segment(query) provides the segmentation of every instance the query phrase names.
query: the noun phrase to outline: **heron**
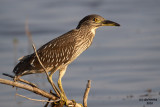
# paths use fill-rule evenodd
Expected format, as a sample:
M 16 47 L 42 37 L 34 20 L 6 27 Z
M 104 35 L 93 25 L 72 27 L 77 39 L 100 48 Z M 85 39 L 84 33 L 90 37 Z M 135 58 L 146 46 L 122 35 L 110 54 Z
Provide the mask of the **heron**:
M 106 19 L 99 15 L 95 14 L 91 14 L 86 16 L 81 20 L 80 21 L 75 29 L 73 29 L 62 35 L 56 38 L 55 38 L 42 46 L 37 50 L 37 54 L 38 54 L 40 60 L 49 73 L 49 78 L 53 83 L 52 79 L 52 75 L 57 71 L 59 71 L 58 84 L 61 94 L 64 98 L 66 101 L 67 99 L 67 97 L 62 86 L 62 78 L 64 75 L 69 64 L 70 64 L 83 52 L 91 46 L 94 36 L 95 38 L 96 29 L 103 26 L 119 26 L 121 25 L 117 23 Z M 15 74 L 15 78 L 20 78 L 20 77 L 25 75 L 39 73 L 43 73 L 44 71 L 37 58 L 35 52 L 31 54 L 23 57 L 13 70 L 14 74 Z

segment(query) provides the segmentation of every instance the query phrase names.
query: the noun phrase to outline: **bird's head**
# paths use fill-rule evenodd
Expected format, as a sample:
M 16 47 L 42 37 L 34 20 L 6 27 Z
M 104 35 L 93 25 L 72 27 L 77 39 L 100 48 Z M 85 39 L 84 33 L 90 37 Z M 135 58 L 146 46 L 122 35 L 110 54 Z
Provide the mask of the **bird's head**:
M 102 26 L 119 26 L 121 25 L 117 23 L 109 20 L 107 20 L 101 16 L 94 14 L 90 15 L 89 15 L 83 18 L 79 23 L 77 27 L 77 29 L 78 29 L 83 26 L 86 26 L 87 24 L 87 27 L 95 28 L 95 29 Z

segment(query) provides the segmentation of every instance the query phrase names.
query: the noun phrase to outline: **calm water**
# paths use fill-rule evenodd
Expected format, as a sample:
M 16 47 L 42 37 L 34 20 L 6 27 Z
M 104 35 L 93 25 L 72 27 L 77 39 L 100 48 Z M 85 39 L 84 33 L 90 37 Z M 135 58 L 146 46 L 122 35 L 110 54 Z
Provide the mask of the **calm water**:
M 143 107 L 144 105 L 147 107 L 160 107 L 160 94 L 159 96 L 160 88 L 160 0 L 76 0 L 33 0 L 1 0 L 0 3 L 0 73 L 6 72 L 11 74 L 15 64 L 15 59 L 28 54 L 28 40 L 25 34 L 24 28 L 25 20 L 28 19 L 31 33 L 32 31 L 33 39 L 37 47 L 37 48 L 52 39 L 76 27 L 80 19 L 89 14 L 95 13 L 101 15 L 106 18 L 121 24 L 121 27 L 102 27 L 97 30 L 92 46 L 68 67 L 66 74 L 62 80 L 64 88 L 69 99 L 74 99 L 78 102 L 82 102 L 82 99 L 86 84 L 88 79 L 92 80 L 92 85 L 88 101 L 88 107 Z M 44 105 L 43 103 L 30 101 L 19 97 L 15 97 L 16 90 L 10 86 L 0 85 L 0 107 L 40 107 Z M 51 87 L 46 80 L 45 76 L 43 75 L 34 75 L 26 76 L 23 78 L 35 83 L 40 87 L 48 91 Z M 147 105 L 146 102 L 139 101 L 141 95 L 146 94 L 145 90 L 152 89 L 152 98 L 158 99 L 151 105 Z M 41 99 L 43 98 L 26 91 L 19 89 L 17 93 L 33 98 Z M 16 49 L 14 46 L 14 40 L 17 40 Z M 54 77 L 55 82 L 57 79 L 57 72 Z M 0 75 L 0 78 L 9 78 Z M 134 96 L 131 98 L 126 96 Z

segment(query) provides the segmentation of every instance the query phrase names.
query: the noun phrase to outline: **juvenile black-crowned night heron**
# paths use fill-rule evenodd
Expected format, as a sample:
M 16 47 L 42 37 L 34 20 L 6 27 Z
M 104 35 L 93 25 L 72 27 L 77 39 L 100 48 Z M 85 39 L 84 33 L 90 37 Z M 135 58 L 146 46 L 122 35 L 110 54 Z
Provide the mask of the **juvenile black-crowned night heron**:
M 76 29 L 74 29 L 52 40 L 41 47 L 37 50 L 38 55 L 41 61 L 47 70 L 50 71 L 49 77 L 51 81 L 52 80 L 52 76 L 58 69 L 59 71 L 58 87 L 65 98 L 67 98 L 63 89 L 62 86 L 61 80 L 65 73 L 68 65 L 72 62 L 84 51 L 90 46 L 95 35 L 95 31 L 98 27 L 105 26 L 120 26 L 119 24 L 112 21 L 107 20 L 100 16 L 95 14 L 92 15 L 89 15 L 83 18 L 79 23 Z M 40 73 L 44 72 L 44 71 L 39 63 L 35 53 L 23 57 L 20 61 L 16 66 L 13 71 L 15 73 L 15 77 L 18 78 L 24 75 L 32 74 L 36 73 Z

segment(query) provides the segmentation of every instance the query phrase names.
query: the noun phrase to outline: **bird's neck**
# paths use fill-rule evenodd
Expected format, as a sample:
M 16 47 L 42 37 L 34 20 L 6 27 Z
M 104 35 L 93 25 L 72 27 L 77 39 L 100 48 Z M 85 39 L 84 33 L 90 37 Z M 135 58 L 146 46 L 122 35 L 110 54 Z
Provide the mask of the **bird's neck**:
M 81 31 L 86 33 L 89 34 L 89 33 L 94 36 L 96 32 L 96 29 L 99 27 L 95 27 L 84 25 L 83 25 L 78 28 L 77 26 L 77 29 L 81 30 Z
M 88 43 L 88 46 L 90 46 L 92 42 L 96 32 L 96 28 L 94 26 L 94 28 L 90 26 L 84 25 L 86 26 L 81 26 L 79 29 L 82 37 L 85 41 L 89 41 L 85 43 Z

